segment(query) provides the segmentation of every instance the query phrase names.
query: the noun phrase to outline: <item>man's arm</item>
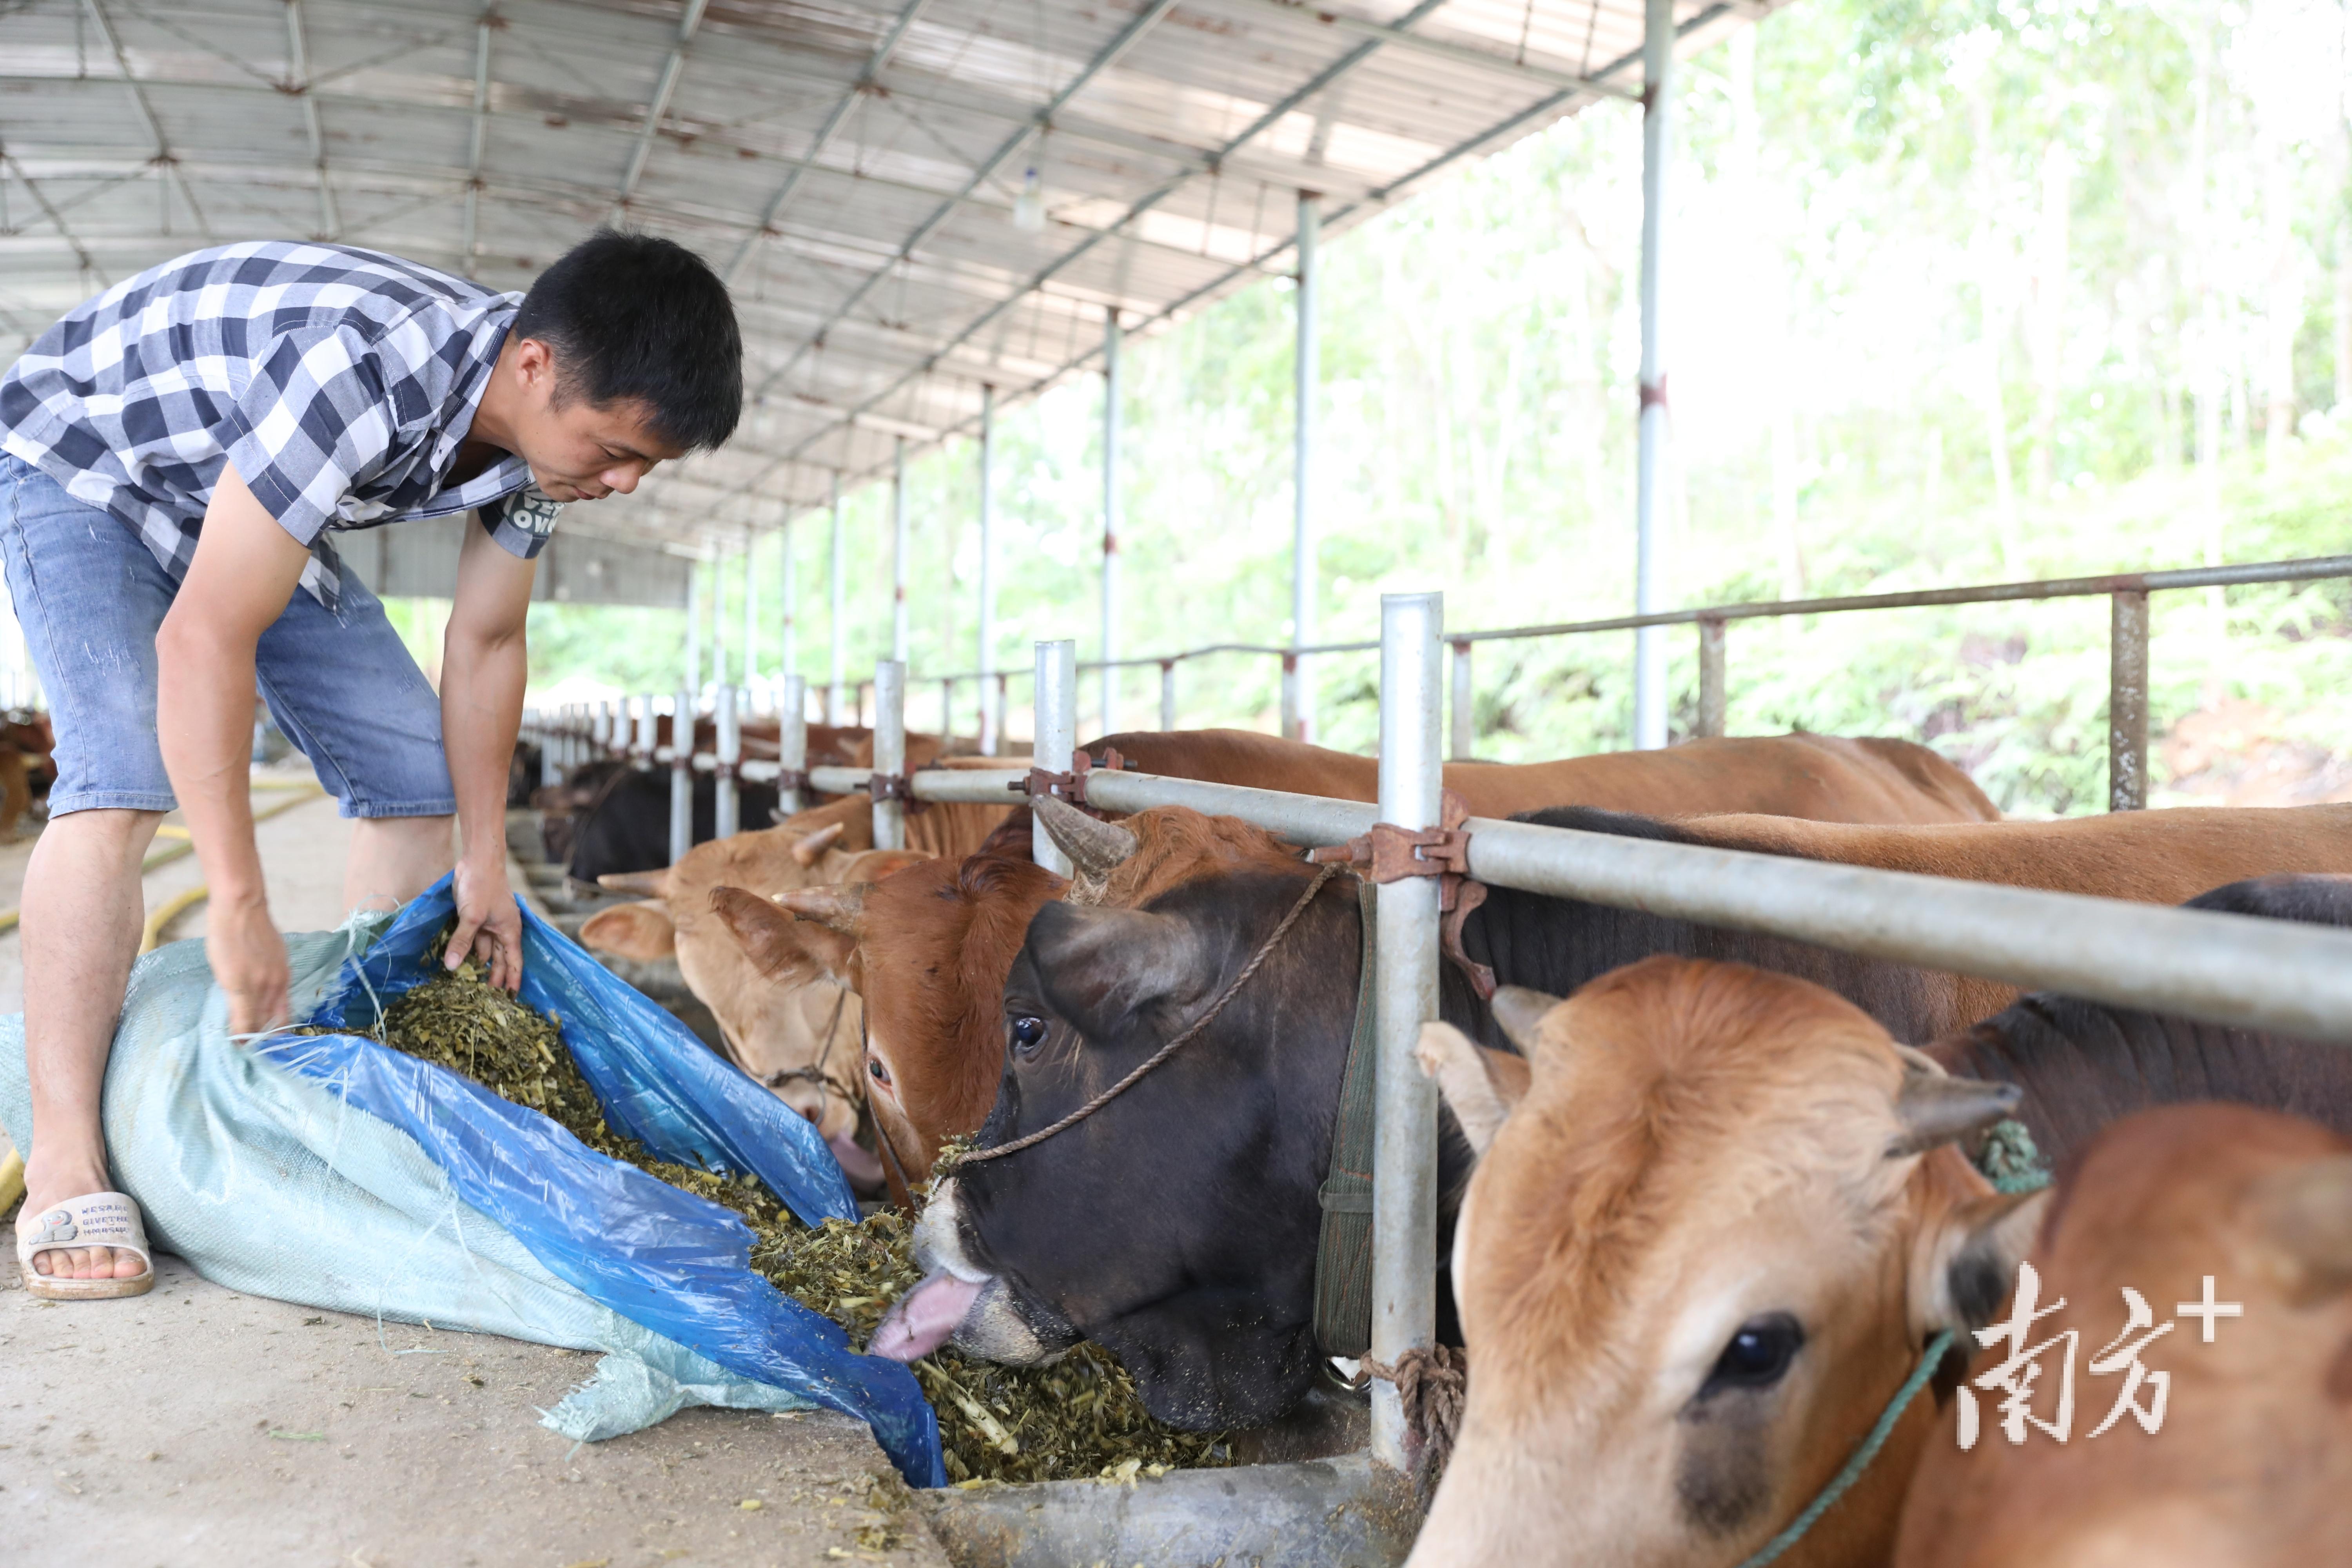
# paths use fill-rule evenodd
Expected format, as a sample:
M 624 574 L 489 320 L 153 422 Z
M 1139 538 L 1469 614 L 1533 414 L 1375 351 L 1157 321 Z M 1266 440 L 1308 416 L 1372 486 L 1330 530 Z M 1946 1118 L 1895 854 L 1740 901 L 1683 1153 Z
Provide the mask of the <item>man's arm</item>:
M 492 983 L 512 991 L 521 980 L 521 923 L 506 876 L 505 806 L 510 762 L 520 721 L 527 678 L 526 621 L 536 563 L 514 557 L 499 546 L 488 531 L 476 526 L 466 531 L 444 650 L 441 691 L 444 743 L 457 804 L 459 852 L 456 873 L 457 920 L 444 959 L 453 969 L 473 952 L 488 966 Z
M 287 1016 L 289 975 L 284 943 L 270 917 L 251 817 L 249 779 L 257 639 L 286 608 L 310 554 L 255 497 L 232 465 L 216 482 L 187 574 L 157 634 L 158 679 L 157 731 L 163 760 L 210 888 L 206 955 L 215 979 L 229 995 L 231 1030 L 248 1034 L 276 1026 Z

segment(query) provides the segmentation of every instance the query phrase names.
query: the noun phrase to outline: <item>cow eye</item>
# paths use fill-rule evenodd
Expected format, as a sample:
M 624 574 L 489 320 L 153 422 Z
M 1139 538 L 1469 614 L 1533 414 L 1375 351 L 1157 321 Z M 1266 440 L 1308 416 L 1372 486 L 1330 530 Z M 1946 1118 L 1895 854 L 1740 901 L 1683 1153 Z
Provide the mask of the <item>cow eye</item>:
M 891 1080 L 890 1075 L 885 1064 L 878 1058 L 869 1058 L 867 1064 L 868 1074 L 877 1082 L 886 1085 L 889 1084 Z
M 1024 1016 L 1013 1019 L 1009 1031 L 1015 1048 L 1024 1056 L 1033 1054 L 1045 1038 L 1047 1031 L 1044 1019 L 1032 1016 Z
M 1701 1392 L 1702 1396 L 1717 1391 L 1733 1389 L 1761 1390 L 1776 1384 L 1786 1375 L 1805 1338 L 1801 1325 L 1787 1314 L 1774 1313 L 1746 1321 L 1727 1342 Z

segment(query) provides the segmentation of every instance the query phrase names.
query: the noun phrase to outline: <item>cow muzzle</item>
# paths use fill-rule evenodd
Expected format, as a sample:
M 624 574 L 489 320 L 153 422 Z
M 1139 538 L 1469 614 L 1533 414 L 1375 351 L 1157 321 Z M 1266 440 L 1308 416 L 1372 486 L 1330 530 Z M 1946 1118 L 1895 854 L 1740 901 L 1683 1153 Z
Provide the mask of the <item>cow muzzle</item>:
M 925 1272 L 923 1280 L 895 1303 L 876 1331 L 868 1353 L 901 1362 L 912 1362 L 948 1343 L 979 1359 L 1016 1365 L 1035 1364 L 1067 1348 L 1076 1335 L 1041 1330 L 1004 1279 L 972 1263 L 965 1250 L 955 1180 L 940 1181 L 918 1222 L 913 1239 L 913 1258 Z

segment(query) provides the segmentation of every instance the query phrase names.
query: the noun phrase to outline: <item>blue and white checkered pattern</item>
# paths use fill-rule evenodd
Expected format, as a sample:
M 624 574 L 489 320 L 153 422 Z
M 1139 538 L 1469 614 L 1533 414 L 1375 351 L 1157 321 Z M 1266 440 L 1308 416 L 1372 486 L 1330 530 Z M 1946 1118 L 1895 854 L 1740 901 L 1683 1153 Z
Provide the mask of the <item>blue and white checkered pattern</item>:
M 46 472 L 76 499 L 106 510 L 133 528 L 175 583 L 184 577 L 213 489 L 228 461 L 291 536 L 313 550 L 301 584 L 331 610 L 340 591 L 339 563 L 327 534 L 472 509 L 508 552 L 528 560 L 541 551 L 562 507 L 533 488 L 527 463 L 510 454 L 479 475 L 445 489 L 443 480 L 470 426 L 520 300 L 388 255 L 343 246 L 261 241 L 197 251 L 144 272 L 83 303 L 41 337 L 0 380 L 0 447 Z

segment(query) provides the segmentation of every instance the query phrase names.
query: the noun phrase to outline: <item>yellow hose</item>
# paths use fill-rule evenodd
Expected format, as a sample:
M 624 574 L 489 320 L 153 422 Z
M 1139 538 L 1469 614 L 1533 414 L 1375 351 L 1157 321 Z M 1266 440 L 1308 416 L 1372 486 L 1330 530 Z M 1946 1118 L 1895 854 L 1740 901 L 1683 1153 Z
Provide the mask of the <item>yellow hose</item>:
M 185 911 L 208 898 L 208 884 L 198 884 L 175 895 L 148 915 L 144 925 L 139 953 L 142 956 L 151 952 L 161 943 L 164 931 Z

